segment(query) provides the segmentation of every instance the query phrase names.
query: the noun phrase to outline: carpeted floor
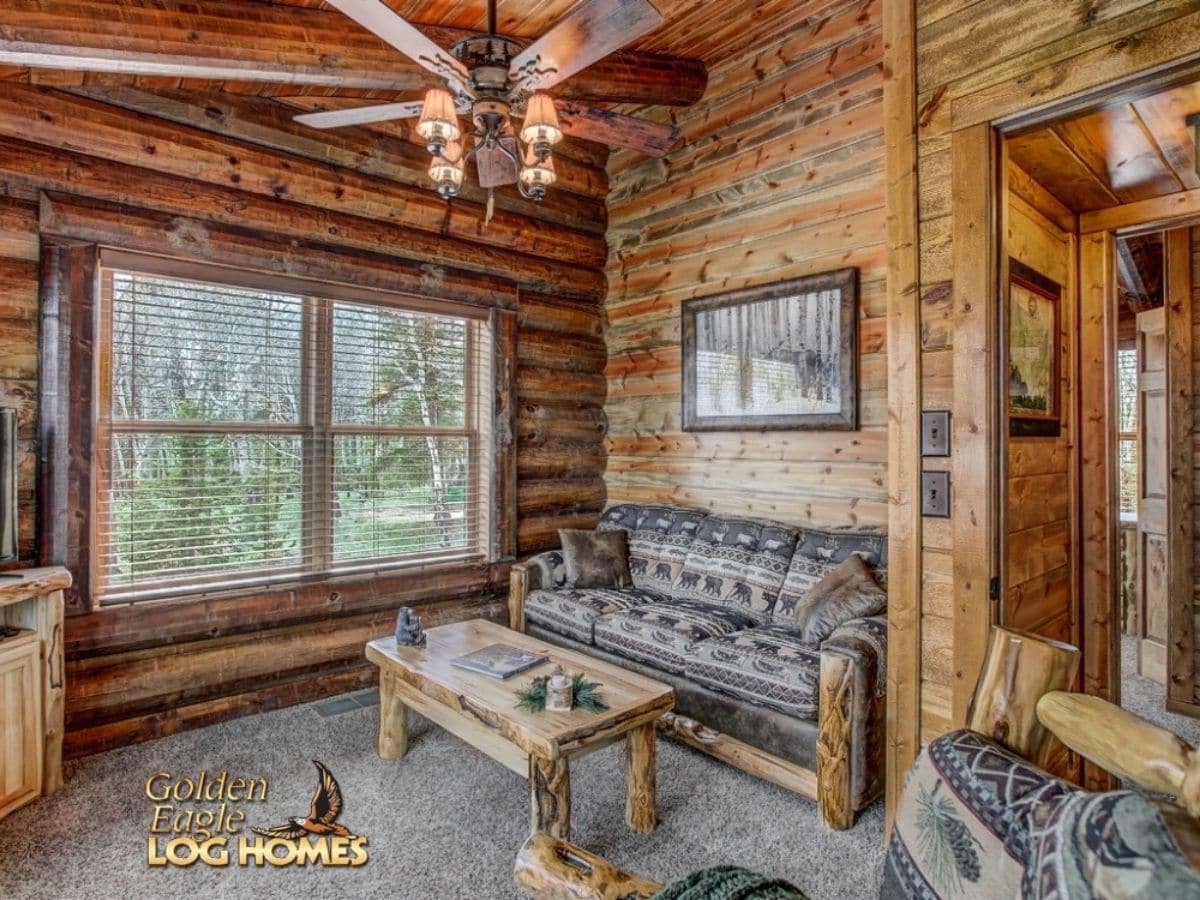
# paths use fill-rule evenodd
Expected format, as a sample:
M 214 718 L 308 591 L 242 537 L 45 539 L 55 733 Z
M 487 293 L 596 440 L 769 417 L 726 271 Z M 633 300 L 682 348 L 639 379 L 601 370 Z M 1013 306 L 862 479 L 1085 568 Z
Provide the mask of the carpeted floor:
M 1137 642 L 1135 637 L 1122 634 L 1121 640 L 1121 707 L 1173 732 L 1195 746 L 1200 744 L 1200 719 L 1168 712 L 1165 708 L 1164 686 L 1137 673 Z
M 189 898 L 216 896 L 267 898 L 508 898 L 516 896 L 510 868 L 528 829 L 528 796 L 522 779 L 422 719 L 412 718 L 408 756 L 388 765 L 375 756 L 378 710 L 369 695 L 333 706 L 314 704 L 249 717 L 69 763 L 65 790 L 14 813 L 0 824 L 0 897 L 57 900 L 142 897 Z M 873 805 L 850 832 L 830 832 L 820 824 L 815 805 L 665 739 L 659 742 L 658 797 L 661 826 L 651 835 L 634 834 L 623 824 L 624 795 L 619 747 L 614 745 L 572 765 L 573 839 L 630 869 L 663 881 L 719 862 L 738 864 L 787 878 L 815 899 L 876 897 L 884 858 L 881 803 Z M 270 779 L 267 802 L 245 804 L 248 825 L 271 826 L 306 813 L 317 778 L 311 759 L 322 760 L 339 781 L 346 800 L 341 822 L 368 839 L 369 862 L 361 868 L 148 867 L 147 841 L 154 803 L 145 796 L 146 780 L 159 770 L 193 778 L 201 770 Z

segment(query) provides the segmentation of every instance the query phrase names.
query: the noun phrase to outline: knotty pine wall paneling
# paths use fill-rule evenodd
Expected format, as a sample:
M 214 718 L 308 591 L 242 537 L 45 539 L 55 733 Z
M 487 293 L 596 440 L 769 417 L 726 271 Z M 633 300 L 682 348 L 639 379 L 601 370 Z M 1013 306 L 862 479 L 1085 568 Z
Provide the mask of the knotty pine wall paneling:
M 809 1 L 789 10 L 790 27 L 771 20 L 746 31 L 731 54 L 710 63 L 709 88 L 699 105 L 673 114 L 684 138 L 664 160 L 645 160 L 620 152 L 610 158 L 608 292 L 605 304 L 608 453 L 605 477 L 608 502 L 655 501 L 775 519 L 790 523 L 887 528 L 886 274 L 883 173 L 881 3 Z M 850 266 L 860 272 L 860 430 L 856 432 L 748 432 L 684 433 L 681 429 L 680 309 L 684 300 Z
M 978 0 L 937 0 L 916 3 L 916 123 L 918 136 L 919 244 L 912 252 L 917 255 L 921 304 L 921 401 L 923 408 L 952 408 L 957 391 L 972 391 L 973 385 L 955 385 L 953 364 L 955 292 L 953 273 L 952 135 L 981 123 L 1009 121 L 1085 96 L 1111 94 L 1110 85 L 1143 73 L 1197 60 L 1200 43 L 1200 4 L 1155 2 L 1151 0 L 1102 0 L 1082 6 L 1042 0 L 997 5 Z M 955 596 L 971 586 L 956 583 L 953 534 L 958 523 L 952 519 L 937 524 L 925 519 L 923 530 L 919 652 L 923 663 L 919 696 L 922 741 L 962 724 L 954 715 L 955 698 L 969 697 L 981 660 L 976 639 L 967 647 L 955 646 L 955 631 L 960 619 L 986 623 L 989 609 L 955 604 Z M 916 750 L 905 748 L 905 758 L 896 760 L 893 768 L 906 771 Z M 988 573 L 974 570 L 972 576 L 986 578 Z M 888 35 L 889 43 L 904 36 Z
M 1075 230 L 1065 231 L 1054 220 L 1062 211 L 1043 193 L 1030 189 L 1033 180 L 1010 164 L 1006 244 L 1006 253 L 1060 285 L 1060 394 L 1062 429 L 1059 437 L 1005 437 L 1006 455 L 1004 621 L 1007 626 L 1076 644 L 1076 519 L 1077 461 L 1075 455 L 1075 397 L 1077 292 L 1076 287 L 1077 255 Z

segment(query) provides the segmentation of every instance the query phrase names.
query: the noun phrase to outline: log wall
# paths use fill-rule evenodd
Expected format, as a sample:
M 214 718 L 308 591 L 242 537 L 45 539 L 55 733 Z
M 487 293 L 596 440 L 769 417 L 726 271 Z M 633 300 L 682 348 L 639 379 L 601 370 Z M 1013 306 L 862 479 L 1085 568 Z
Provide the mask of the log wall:
M 883 170 L 881 2 L 807 0 L 789 9 L 786 20 L 747 25 L 732 51 L 709 64 L 709 87 L 700 104 L 673 117 L 684 135 L 681 143 L 665 160 L 644 160 L 619 152 L 610 159 L 608 296 L 606 302 L 608 456 L 606 475 L 608 501 L 658 501 L 792 522 L 887 527 L 884 195 Z M 856 432 L 746 432 L 684 433 L 681 428 L 680 308 L 684 300 L 850 266 L 860 274 L 860 430 Z
M 602 323 L 606 175 L 602 150 L 590 146 L 564 147 L 570 175 L 543 208 L 498 191 L 496 217 L 485 231 L 479 192 L 448 204 L 423 185 L 419 154 L 406 141 L 352 129 L 332 133 L 326 143 L 260 98 L 185 99 L 188 94 L 169 94 L 151 104 L 143 92 L 89 90 L 86 98 L 66 91 L 0 83 L 0 403 L 20 409 L 20 566 L 36 561 L 39 198 L 49 190 L 85 210 L 88 202 L 121 203 L 187 224 L 163 233 L 179 240 L 180 256 L 205 257 L 204 225 L 247 230 L 256 253 L 275 242 L 283 270 L 297 241 L 317 242 L 348 256 L 363 252 L 413 262 L 414 278 L 462 286 L 497 275 L 514 280 L 520 292 L 516 366 L 517 534 L 520 555 L 554 544 L 558 527 L 592 525 L 604 503 L 603 459 L 605 364 Z M 428 624 L 476 615 L 498 616 L 503 608 L 507 565 L 348 583 L 320 583 L 297 590 L 222 600 L 153 603 L 110 608 L 68 618 L 67 754 L 77 755 L 239 715 L 368 685 L 375 675 L 361 655 L 365 640 L 388 632 L 399 604 L 418 604 Z
M 1067 231 L 1058 223 L 1074 217 L 1024 172 L 1010 165 L 1007 217 L 1007 254 L 1061 285 L 1060 334 L 1062 431 L 1059 437 L 1006 437 L 1005 572 L 1003 621 L 1007 626 L 1074 643 L 1076 583 L 1075 575 L 1077 518 L 1074 503 L 1077 477 L 1075 410 L 1076 318 L 1078 306 L 1076 283 L 1077 254 L 1074 227 Z

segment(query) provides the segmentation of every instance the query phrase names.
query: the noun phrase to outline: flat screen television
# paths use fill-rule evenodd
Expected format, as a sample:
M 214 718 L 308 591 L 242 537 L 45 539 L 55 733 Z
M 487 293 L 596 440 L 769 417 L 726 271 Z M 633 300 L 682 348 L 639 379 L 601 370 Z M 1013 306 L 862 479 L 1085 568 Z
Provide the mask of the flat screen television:
M 17 431 L 16 410 L 11 408 L 0 408 L 0 562 L 7 562 L 15 560 L 18 554 L 17 547 Z

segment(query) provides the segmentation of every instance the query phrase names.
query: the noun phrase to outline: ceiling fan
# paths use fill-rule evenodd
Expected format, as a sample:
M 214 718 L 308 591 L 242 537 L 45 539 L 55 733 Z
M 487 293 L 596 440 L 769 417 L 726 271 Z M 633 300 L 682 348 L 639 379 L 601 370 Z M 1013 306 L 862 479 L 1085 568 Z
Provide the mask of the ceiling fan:
M 604 110 L 557 102 L 546 91 L 661 24 L 662 16 L 648 0 L 582 0 L 547 33 L 527 46 L 496 34 L 497 0 L 488 0 L 488 33 L 468 36 L 445 50 L 379 0 L 325 0 L 329 4 L 443 80 L 446 86 L 430 88 L 422 102 L 404 102 L 298 115 L 296 121 L 322 129 L 419 117 L 416 128 L 432 158 L 429 173 L 442 197 L 454 197 L 462 187 L 465 161 L 474 156 L 480 186 L 487 189 L 515 183 L 523 197 L 541 201 L 556 179 L 552 147 L 570 132 L 575 118 L 603 121 L 608 142 L 652 155 L 664 156 L 679 137 L 675 128 Z M 458 115 L 468 116 L 473 128 L 470 143 L 459 122 Z M 512 116 L 523 119 L 519 132 L 512 126 Z

